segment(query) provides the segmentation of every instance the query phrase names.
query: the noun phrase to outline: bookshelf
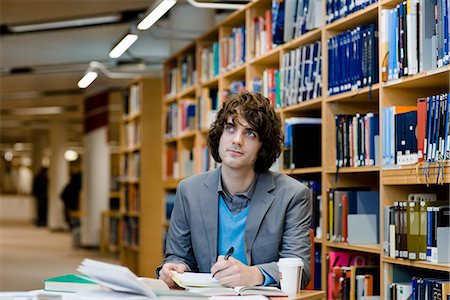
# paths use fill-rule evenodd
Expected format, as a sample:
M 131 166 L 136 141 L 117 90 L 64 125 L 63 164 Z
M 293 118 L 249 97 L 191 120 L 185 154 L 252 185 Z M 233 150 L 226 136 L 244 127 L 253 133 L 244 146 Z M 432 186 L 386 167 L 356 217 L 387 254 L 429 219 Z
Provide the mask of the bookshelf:
M 161 104 L 161 79 L 143 78 L 131 84 L 123 93 L 123 102 L 124 113 L 121 120 L 120 145 L 120 223 L 119 228 L 120 262 L 141 276 L 154 277 L 154 271 L 162 260 L 164 220 L 162 216 L 163 207 L 161 202 L 162 196 L 161 185 L 162 185 L 160 157 L 162 156 L 162 149 L 160 139 L 162 131 Z
M 183 152 L 190 151 L 193 162 L 193 175 L 215 167 L 209 162 L 205 149 L 208 121 L 214 117 L 214 111 L 238 81 L 250 91 L 258 87 L 258 79 L 263 78 L 266 70 L 275 69 L 282 70 L 289 53 L 301 47 L 309 47 L 311 43 L 320 42 L 321 80 L 318 85 L 320 92 L 313 97 L 298 103 L 285 104 L 289 97 L 278 99 L 283 90 L 277 90 L 283 84 L 276 80 L 275 88 L 275 106 L 282 120 L 293 117 L 320 117 L 322 121 L 321 137 L 322 149 L 320 165 L 306 168 L 283 168 L 283 162 L 281 157 L 278 171 L 302 180 L 317 180 L 321 182 L 322 236 L 314 239 L 316 248 L 321 248 L 321 289 L 328 290 L 328 252 L 344 250 L 374 255 L 380 264 L 380 295 L 387 296 L 388 285 L 394 278 L 394 269 L 406 267 L 412 274 L 417 270 L 450 273 L 450 265 L 385 257 L 383 250 L 383 207 L 391 205 L 395 201 L 406 201 L 409 193 L 436 193 L 440 199 L 447 200 L 450 181 L 450 165 L 447 160 L 442 167 L 443 176 L 436 181 L 437 165 L 423 163 L 401 166 L 385 166 L 381 159 L 383 134 L 381 129 L 384 121 L 381 113 L 384 107 L 395 105 L 415 105 L 418 98 L 448 92 L 450 68 L 446 65 L 384 82 L 382 78 L 383 48 L 381 36 L 383 27 L 382 10 L 394 8 L 401 1 L 395 0 L 384 0 L 369 4 L 363 8 L 330 23 L 326 23 L 326 1 L 322 1 L 322 25 L 280 45 L 257 51 L 258 44 L 255 32 L 255 23 L 266 15 L 266 11 L 271 9 L 272 1 L 256 0 L 246 5 L 244 9 L 232 13 L 218 25 L 166 61 L 163 74 L 162 113 L 167 119 L 171 107 L 179 106 L 182 99 L 190 99 L 195 107 L 195 127 L 184 133 L 169 134 L 167 124 L 175 124 L 180 115 L 165 123 L 163 139 L 163 193 L 174 193 L 179 180 L 186 176 Z M 379 192 L 379 244 L 356 245 L 327 240 L 329 212 L 327 193 L 330 188 L 364 188 Z M 328 82 L 332 79 L 329 69 L 330 51 L 329 40 L 356 27 L 366 28 L 373 23 L 379 36 L 373 40 L 379 43 L 373 48 L 376 64 L 370 75 L 372 84 L 363 85 L 342 93 L 329 93 Z M 379 153 L 375 164 L 337 168 L 336 131 L 335 116 L 374 113 L 379 115 L 380 140 L 375 153 Z M 245 48 L 245 60 L 223 66 L 218 58 L 223 54 L 221 41 L 232 33 L 234 28 L 246 27 Z M 186 55 L 195 55 L 195 67 L 187 68 L 195 71 L 182 75 L 180 63 Z M 191 86 L 181 86 L 182 76 L 192 76 Z M 425 165 L 431 170 L 429 178 L 421 174 Z M 338 64 L 335 68 L 346 68 Z

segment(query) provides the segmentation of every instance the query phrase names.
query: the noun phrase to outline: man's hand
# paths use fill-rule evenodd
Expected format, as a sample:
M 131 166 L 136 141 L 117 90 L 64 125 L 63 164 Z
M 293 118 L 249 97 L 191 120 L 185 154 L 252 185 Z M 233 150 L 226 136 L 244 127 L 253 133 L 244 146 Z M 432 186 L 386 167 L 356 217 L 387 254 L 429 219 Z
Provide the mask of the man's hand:
M 180 273 L 184 273 L 187 269 L 186 265 L 182 264 L 169 263 L 165 263 L 159 273 L 159 279 L 164 281 L 171 289 L 173 288 L 177 288 L 178 286 L 172 279 L 172 270 L 177 272 Z
M 243 286 L 254 286 L 263 284 L 265 278 L 257 266 L 249 266 L 245 265 L 241 262 L 235 258 L 231 257 L 226 261 L 223 256 L 219 256 L 218 261 L 211 267 L 211 272 L 214 276 L 222 285 L 230 287 Z

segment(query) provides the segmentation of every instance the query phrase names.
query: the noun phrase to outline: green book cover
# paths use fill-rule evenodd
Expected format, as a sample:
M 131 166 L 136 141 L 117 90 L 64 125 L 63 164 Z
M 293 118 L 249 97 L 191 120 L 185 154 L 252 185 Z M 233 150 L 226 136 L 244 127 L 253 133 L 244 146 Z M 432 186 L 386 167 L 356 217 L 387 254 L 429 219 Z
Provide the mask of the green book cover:
M 44 280 L 44 290 L 50 291 L 69 292 L 75 292 L 84 291 L 101 288 L 101 286 L 93 281 L 83 276 L 74 274 L 68 274 L 61 276 L 55 277 Z

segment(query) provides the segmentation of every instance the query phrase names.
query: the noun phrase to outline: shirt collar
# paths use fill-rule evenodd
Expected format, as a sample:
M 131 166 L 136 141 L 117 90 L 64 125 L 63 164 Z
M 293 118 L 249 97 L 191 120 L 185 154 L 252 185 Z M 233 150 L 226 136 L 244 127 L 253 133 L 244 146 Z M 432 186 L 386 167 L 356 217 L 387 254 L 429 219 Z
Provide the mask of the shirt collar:
M 259 173 L 256 173 L 254 178 L 252 182 L 247 191 L 243 192 L 241 192 L 234 194 L 237 196 L 241 196 L 245 197 L 250 200 L 252 199 L 259 176 Z M 222 177 L 220 174 L 218 184 L 218 193 L 224 195 L 228 197 L 234 196 L 230 194 L 226 187 L 222 182 Z

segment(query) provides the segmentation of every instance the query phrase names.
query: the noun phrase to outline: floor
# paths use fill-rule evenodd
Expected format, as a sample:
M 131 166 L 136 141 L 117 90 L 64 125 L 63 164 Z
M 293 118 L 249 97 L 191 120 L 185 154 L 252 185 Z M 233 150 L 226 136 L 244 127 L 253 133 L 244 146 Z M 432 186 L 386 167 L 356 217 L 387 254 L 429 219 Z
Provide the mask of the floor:
M 43 279 L 66 274 L 75 273 L 77 267 L 84 257 L 91 258 L 114 263 L 119 263 L 117 259 L 113 257 L 103 257 L 95 250 L 73 249 L 71 233 L 65 232 L 51 232 L 45 228 L 37 228 L 29 222 L 1 222 L 0 227 L 0 291 L 25 291 L 43 288 Z

